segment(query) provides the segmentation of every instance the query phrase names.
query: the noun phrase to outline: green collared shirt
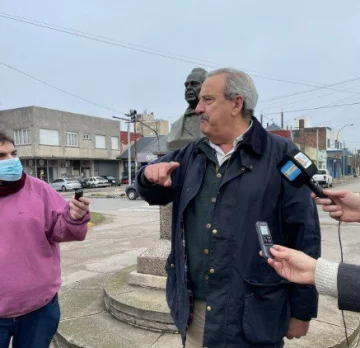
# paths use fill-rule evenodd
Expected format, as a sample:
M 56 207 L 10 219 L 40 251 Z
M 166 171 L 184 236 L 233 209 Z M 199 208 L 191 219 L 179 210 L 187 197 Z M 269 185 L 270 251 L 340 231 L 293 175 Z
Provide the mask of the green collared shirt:
M 222 178 L 226 170 L 227 165 L 227 161 L 222 164 L 219 169 L 216 156 L 213 150 L 207 142 L 203 142 L 198 148 L 207 156 L 206 171 L 200 191 L 190 203 L 184 213 L 184 225 L 186 241 L 188 266 L 188 270 L 192 284 L 192 288 L 195 299 L 205 301 L 208 294 L 208 278 L 212 271 L 209 267 L 210 242 L 212 231 L 212 219 L 218 193 Z

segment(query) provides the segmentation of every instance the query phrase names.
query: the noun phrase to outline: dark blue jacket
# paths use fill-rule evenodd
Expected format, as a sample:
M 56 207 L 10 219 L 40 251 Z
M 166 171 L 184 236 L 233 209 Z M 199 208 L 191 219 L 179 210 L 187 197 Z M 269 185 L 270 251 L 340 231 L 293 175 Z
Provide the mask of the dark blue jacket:
M 337 282 L 338 292 L 338 303 L 339 309 L 344 310 L 356 312 L 360 312 L 360 265 L 354 265 L 341 263 L 339 267 L 338 274 Z
M 283 346 L 283 338 L 286 334 L 290 316 L 303 320 L 309 320 L 317 316 L 318 297 L 315 287 L 290 284 L 279 276 L 274 271 L 259 254 L 260 248 L 255 227 L 256 221 L 265 221 L 269 224 L 274 243 L 291 247 L 302 251 L 316 258 L 320 257 L 320 231 L 317 210 L 311 198 L 309 189 L 305 187 L 298 189 L 292 187 L 282 179 L 275 167 L 287 152 L 295 147 L 292 142 L 284 138 L 267 133 L 254 117 L 252 126 L 245 136 L 243 141 L 232 157 L 218 193 L 211 227 L 218 232 L 211 234 L 209 261 L 209 267 L 214 269 L 215 273 L 209 275 L 207 306 L 206 321 L 204 337 L 204 348 L 253 348 L 257 347 L 276 348 Z M 163 205 L 173 202 L 173 213 L 171 251 L 166 265 L 167 275 L 167 300 L 175 323 L 185 341 L 187 326 L 191 311 L 191 297 L 187 288 L 185 262 L 185 250 L 183 242 L 183 213 L 189 203 L 199 192 L 206 167 L 206 157 L 198 147 L 199 140 L 179 150 L 169 153 L 156 162 L 178 161 L 181 166 L 172 173 L 172 188 L 167 188 L 157 185 L 152 186 L 144 185 L 140 178 L 141 170 L 137 178 L 137 191 L 150 205 Z

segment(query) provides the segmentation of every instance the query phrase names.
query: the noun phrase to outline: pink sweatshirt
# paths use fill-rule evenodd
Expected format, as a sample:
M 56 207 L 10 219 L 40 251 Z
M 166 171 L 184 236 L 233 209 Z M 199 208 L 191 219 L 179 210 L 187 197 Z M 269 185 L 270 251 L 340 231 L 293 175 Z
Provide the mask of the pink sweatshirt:
M 86 214 L 81 220 L 72 220 L 67 202 L 53 189 L 47 183 L 27 175 L 25 186 L 19 191 L 6 197 L 0 197 L 0 318 L 13 318 L 31 312 L 47 304 L 58 291 L 61 285 L 59 242 L 79 240 L 84 240 L 87 232 L 87 223 L 90 218 L 90 214 Z

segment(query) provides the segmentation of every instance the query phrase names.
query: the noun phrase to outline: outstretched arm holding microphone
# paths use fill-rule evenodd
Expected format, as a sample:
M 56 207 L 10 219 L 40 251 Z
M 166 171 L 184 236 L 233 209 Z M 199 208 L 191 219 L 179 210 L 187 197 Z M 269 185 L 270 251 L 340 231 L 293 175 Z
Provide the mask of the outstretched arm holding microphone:
M 278 274 L 283 277 L 292 282 L 302 284 L 315 284 L 318 291 L 320 293 L 338 298 L 339 309 L 360 312 L 360 266 L 333 262 L 320 258 L 316 260 L 302 252 L 277 245 L 270 250 L 275 259 L 268 259 L 269 265 L 273 267 Z M 360 198 L 349 190 L 324 190 L 324 193 L 330 198 L 315 198 L 318 205 L 322 205 L 325 212 L 328 212 L 331 217 L 338 221 L 349 222 L 360 222 Z

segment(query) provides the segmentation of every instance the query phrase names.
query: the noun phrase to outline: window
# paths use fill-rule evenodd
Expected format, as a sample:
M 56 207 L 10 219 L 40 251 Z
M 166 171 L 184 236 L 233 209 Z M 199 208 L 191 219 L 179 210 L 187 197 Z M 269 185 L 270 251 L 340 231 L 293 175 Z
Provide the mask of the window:
M 119 150 L 119 138 L 117 137 L 111 137 L 111 149 L 114 150 Z
M 23 145 L 30 144 L 30 130 L 28 129 L 20 129 L 14 131 L 14 139 L 15 145 Z
M 63 182 L 63 179 L 57 179 L 51 182 L 52 183 L 59 183 Z
M 59 138 L 59 134 L 58 130 L 40 129 L 40 144 L 43 145 L 49 145 L 58 146 L 60 145 Z
M 66 146 L 78 147 L 78 133 L 72 132 L 66 132 Z
M 327 147 L 330 148 L 330 139 L 327 139 Z
M 91 138 L 90 134 L 84 134 L 83 137 L 84 140 L 91 140 Z
M 100 149 L 106 149 L 106 137 L 101 135 L 96 135 L 95 138 L 95 148 Z

